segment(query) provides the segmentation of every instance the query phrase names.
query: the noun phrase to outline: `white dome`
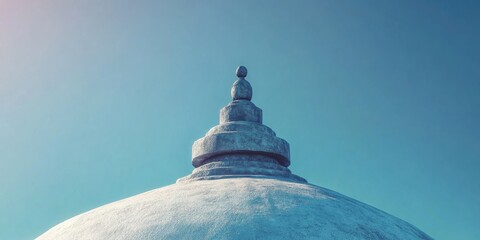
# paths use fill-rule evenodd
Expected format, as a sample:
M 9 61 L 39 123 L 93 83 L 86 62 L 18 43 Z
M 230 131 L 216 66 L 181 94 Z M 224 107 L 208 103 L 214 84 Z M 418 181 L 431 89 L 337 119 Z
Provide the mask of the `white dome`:
M 432 239 L 410 224 L 377 209 L 327 189 L 310 184 L 291 182 L 283 180 L 251 177 L 252 178 L 226 178 L 214 180 L 201 180 L 175 184 L 147 192 L 97 208 L 68 220 L 54 227 L 42 235 L 37 239 L 403 239 Z
M 245 80 L 247 73 L 246 67 L 239 67 L 237 71 L 238 80 L 234 83 L 231 92 L 233 101 L 220 111 L 220 125 L 214 127 L 202 138 L 194 142 L 192 150 L 192 164 L 195 168 L 191 174 L 178 180 L 176 184 L 154 190 L 97 208 L 66 221 L 54 227 L 42 235 L 37 239 L 235 239 L 427 239 L 431 238 L 410 224 L 367 205 L 330 190 L 309 184 L 306 180 L 291 173 L 288 167 L 290 163 L 290 147 L 287 141 L 276 136 L 273 130 L 262 124 L 262 110 L 251 103 L 252 91 L 251 85 Z

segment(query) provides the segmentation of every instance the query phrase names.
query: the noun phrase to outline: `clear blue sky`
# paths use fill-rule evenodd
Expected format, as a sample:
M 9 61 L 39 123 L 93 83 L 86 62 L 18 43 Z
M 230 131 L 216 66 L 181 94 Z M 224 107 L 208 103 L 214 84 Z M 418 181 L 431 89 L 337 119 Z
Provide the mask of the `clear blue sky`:
M 0 0 L 0 239 L 31 239 L 64 220 L 104 204 L 169 184 L 191 172 L 190 156 L 192 142 L 201 137 L 218 122 L 218 110 L 230 101 L 229 93 L 237 65 L 247 65 L 254 92 L 253 102 L 264 110 L 264 122 L 291 143 L 292 171 L 314 184 L 329 188 L 369 204 L 408 221 L 437 239 L 478 239 L 480 232 L 480 17 L 476 1 L 239 1 L 51 1 Z

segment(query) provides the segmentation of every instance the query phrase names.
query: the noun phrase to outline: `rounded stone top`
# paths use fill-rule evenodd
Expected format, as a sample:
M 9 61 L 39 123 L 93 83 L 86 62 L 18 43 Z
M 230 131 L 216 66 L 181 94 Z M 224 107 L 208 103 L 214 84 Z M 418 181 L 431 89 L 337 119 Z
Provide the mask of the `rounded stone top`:
M 246 77 L 248 72 L 246 67 L 244 66 L 240 66 L 236 69 L 236 73 L 237 77 L 241 78 L 245 78 Z
M 250 101 L 252 97 L 252 92 L 253 94 L 252 88 L 250 84 L 245 78 L 247 75 L 247 68 L 243 66 L 239 66 L 236 70 L 236 74 L 239 79 L 235 81 L 232 87 L 231 91 L 231 95 L 233 100 L 246 100 Z

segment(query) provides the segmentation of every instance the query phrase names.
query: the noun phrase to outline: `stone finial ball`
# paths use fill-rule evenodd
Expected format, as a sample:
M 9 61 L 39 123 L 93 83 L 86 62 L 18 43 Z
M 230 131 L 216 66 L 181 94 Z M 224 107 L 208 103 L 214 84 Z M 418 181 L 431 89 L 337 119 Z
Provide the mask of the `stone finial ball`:
M 236 70 L 236 73 L 237 77 L 241 78 L 245 78 L 247 75 L 247 68 L 243 66 L 239 66 Z

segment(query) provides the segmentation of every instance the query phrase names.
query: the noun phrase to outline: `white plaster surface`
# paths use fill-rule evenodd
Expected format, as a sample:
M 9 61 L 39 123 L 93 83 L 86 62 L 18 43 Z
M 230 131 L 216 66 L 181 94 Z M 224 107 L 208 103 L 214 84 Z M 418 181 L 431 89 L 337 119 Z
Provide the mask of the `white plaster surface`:
M 72 218 L 52 228 L 37 239 L 168 239 L 403 239 L 431 239 L 430 237 L 406 222 L 370 206 L 330 190 L 306 183 L 299 183 L 270 178 L 236 177 L 213 180 L 203 180 L 177 183 L 102 206 Z

